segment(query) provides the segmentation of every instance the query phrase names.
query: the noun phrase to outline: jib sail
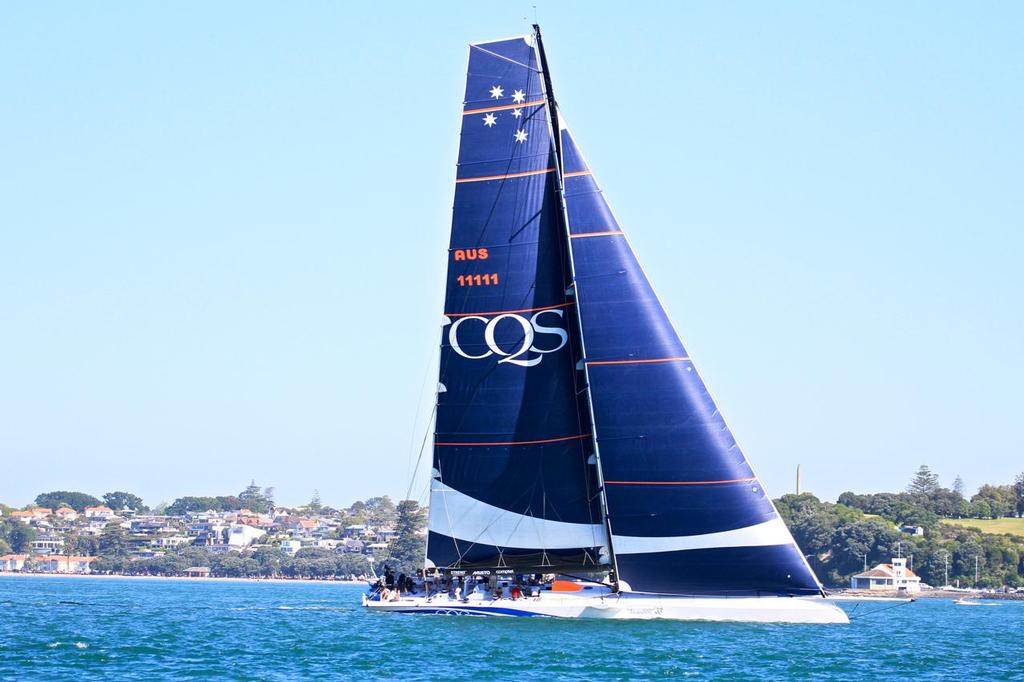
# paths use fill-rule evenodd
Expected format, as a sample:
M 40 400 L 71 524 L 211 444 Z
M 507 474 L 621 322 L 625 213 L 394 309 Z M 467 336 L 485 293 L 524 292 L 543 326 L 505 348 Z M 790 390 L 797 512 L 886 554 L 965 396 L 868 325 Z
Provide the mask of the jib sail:
M 597 439 L 603 473 L 611 539 L 619 580 L 633 591 L 672 594 L 811 594 L 820 592 L 820 586 L 725 423 L 661 305 L 569 130 L 560 124 L 564 166 L 566 211 Z

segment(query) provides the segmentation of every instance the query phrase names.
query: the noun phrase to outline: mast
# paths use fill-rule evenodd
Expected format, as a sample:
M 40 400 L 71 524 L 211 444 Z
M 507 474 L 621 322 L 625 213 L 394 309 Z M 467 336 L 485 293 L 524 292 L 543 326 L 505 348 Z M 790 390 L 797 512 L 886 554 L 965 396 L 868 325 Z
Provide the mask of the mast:
M 612 531 L 608 508 L 604 478 L 601 462 L 593 404 L 590 389 L 589 371 L 585 360 L 587 356 L 581 317 L 579 309 L 580 304 L 576 287 L 575 265 L 569 235 L 568 213 L 564 193 L 563 162 L 561 132 L 556 101 L 554 97 L 550 73 L 539 25 L 533 24 L 536 47 L 541 71 L 543 88 L 548 111 L 548 120 L 555 146 L 555 165 L 556 189 L 564 233 L 564 246 L 569 268 L 570 280 L 569 287 L 576 302 L 575 316 L 580 347 L 580 365 L 583 371 L 588 417 L 593 448 L 600 505 L 607 536 L 609 557 L 615 591 L 619 591 L 619 574 L 616 555 L 613 548 Z

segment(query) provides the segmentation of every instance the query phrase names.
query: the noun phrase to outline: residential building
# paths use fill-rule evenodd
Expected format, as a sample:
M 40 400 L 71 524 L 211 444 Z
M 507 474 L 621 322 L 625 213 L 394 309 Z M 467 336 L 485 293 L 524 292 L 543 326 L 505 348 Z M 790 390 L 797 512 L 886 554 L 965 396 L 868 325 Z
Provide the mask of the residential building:
M 64 521 L 74 521 L 78 519 L 79 515 L 74 509 L 63 505 L 54 512 L 55 516 Z
M 104 506 L 99 506 L 95 507 L 86 507 L 84 511 L 87 519 L 104 520 L 111 519 L 115 515 L 113 510 L 111 508 Z
M 890 563 L 880 563 L 870 570 L 851 576 L 851 588 L 872 590 L 891 591 L 919 592 L 921 588 L 921 578 L 908 568 L 906 558 L 893 558 Z
M 34 552 L 40 554 L 58 554 L 63 551 L 64 545 L 64 539 L 59 535 L 49 533 L 39 534 L 36 539 L 31 542 L 31 547 Z
M 94 556 L 79 556 L 51 555 L 34 557 L 36 564 L 36 570 L 41 572 L 79 574 L 86 574 L 91 573 L 91 564 L 99 559 Z
M 266 535 L 266 531 L 249 525 L 240 524 L 232 527 L 228 530 L 227 544 L 232 547 L 236 547 L 240 548 L 248 546 L 260 538 Z
M 29 559 L 29 554 L 8 554 L 0 556 L 0 571 L 19 571 L 23 570 L 25 561 Z

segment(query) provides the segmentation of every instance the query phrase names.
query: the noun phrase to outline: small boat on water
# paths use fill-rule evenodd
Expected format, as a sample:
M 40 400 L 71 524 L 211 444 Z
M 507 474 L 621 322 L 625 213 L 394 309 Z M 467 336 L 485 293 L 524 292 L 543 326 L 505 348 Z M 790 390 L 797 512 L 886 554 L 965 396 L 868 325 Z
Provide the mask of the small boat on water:
M 412 591 L 372 589 L 362 600 L 373 611 L 462 615 L 826 623 L 848 623 L 846 612 L 831 603 L 723 419 L 639 263 L 558 107 L 539 27 L 531 35 L 470 45 L 452 225 L 434 431 L 425 580 Z M 681 249 L 680 267 L 700 255 Z M 668 197 L 664 214 L 671 217 L 674 198 Z
M 1000 605 L 996 603 L 977 601 L 976 597 L 963 596 L 953 601 L 954 605 L 969 606 L 997 606 Z

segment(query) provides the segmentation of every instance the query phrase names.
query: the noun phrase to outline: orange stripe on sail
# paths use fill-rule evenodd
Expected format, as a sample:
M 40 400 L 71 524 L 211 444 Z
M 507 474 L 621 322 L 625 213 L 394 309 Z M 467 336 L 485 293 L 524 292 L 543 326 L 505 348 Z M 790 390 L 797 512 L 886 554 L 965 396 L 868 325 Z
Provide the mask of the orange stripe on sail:
M 545 174 L 553 172 L 555 168 L 549 168 L 540 170 L 530 171 L 499 175 L 483 176 L 456 179 L 456 183 L 476 182 L 514 178 Z
M 518 309 L 498 311 L 479 312 L 459 313 L 445 313 L 445 316 L 450 317 L 485 316 L 505 314 L 518 313 L 533 312 L 545 310 L 562 308 L 574 305 L 574 302 L 534 308 Z
M 592 434 L 582 434 L 578 435 L 548 439 L 527 441 L 507 442 L 435 442 L 434 446 L 512 446 L 553 443 L 588 438 Z
M 754 477 L 722 480 L 696 481 L 618 481 L 606 480 L 604 484 L 621 485 L 710 485 L 751 482 L 758 480 Z
M 468 110 L 463 111 L 463 116 L 472 114 L 483 113 L 521 108 L 531 106 L 536 106 L 545 104 L 545 100 L 535 100 L 537 101 L 524 102 L 520 104 L 503 105 L 491 107 Z
M 567 172 L 563 174 L 563 178 L 568 178 L 589 175 L 593 173 L 589 170 L 584 170 L 582 171 Z
M 584 233 L 570 234 L 570 238 L 584 238 L 606 236 L 618 235 L 622 235 L 624 233 L 620 230 L 615 231 L 610 231 L 594 232 Z
M 689 357 L 670 357 L 668 358 L 644 359 L 618 360 L 596 361 L 590 361 L 586 362 L 586 366 L 605 365 L 634 364 L 645 364 L 684 361 L 689 361 Z

